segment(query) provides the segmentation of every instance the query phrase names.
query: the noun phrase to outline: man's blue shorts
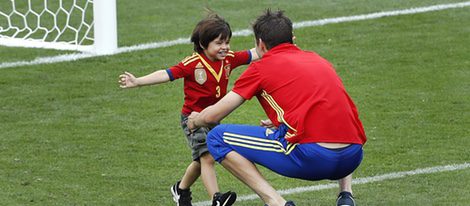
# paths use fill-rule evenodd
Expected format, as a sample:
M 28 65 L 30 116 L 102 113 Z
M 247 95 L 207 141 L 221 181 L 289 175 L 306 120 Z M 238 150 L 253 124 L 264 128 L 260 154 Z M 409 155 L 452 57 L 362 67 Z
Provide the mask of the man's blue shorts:
M 306 180 L 315 180 L 328 179 L 335 180 L 340 179 L 352 173 L 358 167 L 362 160 L 363 154 L 362 145 L 357 144 L 353 144 L 347 147 L 339 149 L 329 149 L 322 147 L 315 143 L 293 144 L 288 142 L 284 137 L 287 129 L 285 125 L 281 125 L 278 129 L 273 130 L 258 126 L 238 125 L 223 124 L 217 126 L 208 133 L 207 139 L 207 143 L 209 151 L 216 161 L 221 162 L 229 152 L 234 151 L 238 153 L 247 159 L 257 164 L 264 166 L 277 173 L 289 177 L 298 178 Z

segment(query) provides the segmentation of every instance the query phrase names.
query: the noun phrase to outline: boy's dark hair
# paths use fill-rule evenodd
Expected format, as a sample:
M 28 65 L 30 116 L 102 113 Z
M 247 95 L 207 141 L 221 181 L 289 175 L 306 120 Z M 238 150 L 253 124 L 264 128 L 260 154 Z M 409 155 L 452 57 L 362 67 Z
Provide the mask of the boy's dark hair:
M 209 11 L 209 13 L 206 18 L 202 20 L 198 23 L 194 29 L 190 39 L 194 46 L 194 51 L 199 53 L 203 52 L 204 48 L 207 48 L 210 42 L 217 38 L 220 34 L 221 39 L 230 39 L 232 35 L 232 32 L 229 24 L 220 16 L 213 12 Z
M 268 50 L 282 43 L 293 43 L 293 28 L 292 23 L 290 19 L 284 15 L 284 12 L 280 10 L 273 12 L 269 9 L 267 9 L 264 14 L 258 17 L 253 24 L 253 29 L 257 45 L 260 39 L 265 43 Z

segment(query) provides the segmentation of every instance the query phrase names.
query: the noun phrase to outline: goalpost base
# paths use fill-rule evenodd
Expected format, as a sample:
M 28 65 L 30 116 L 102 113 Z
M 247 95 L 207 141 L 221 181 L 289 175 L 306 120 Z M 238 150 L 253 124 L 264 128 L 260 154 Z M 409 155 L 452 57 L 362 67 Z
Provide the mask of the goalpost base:
M 12 47 L 26 47 L 77 51 L 101 55 L 114 54 L 117 50 L 117 27 L 116 0 L 88 0 L 84 2 L 78 2 L 74 0 L 44 0 L 40 1 L 32 0 L 27 0 L 27 8 L 18 8 L 17 0 L 10 0 L 10 6 L 0 8 L 0 18 L 6 19 L 7 25 L 0 25 L 0 45 Z M 66 17 L 66 25 L 59 24 L 64 18 L 59 17 Z M 75 21 L 71 21 L 71 17 L 80 17 Z M 92 18 L 88 13 L 93 12 Z M 49 20 L 42 23 L 43 19 Z M 59 8 L 53 7 L 58 4 Z

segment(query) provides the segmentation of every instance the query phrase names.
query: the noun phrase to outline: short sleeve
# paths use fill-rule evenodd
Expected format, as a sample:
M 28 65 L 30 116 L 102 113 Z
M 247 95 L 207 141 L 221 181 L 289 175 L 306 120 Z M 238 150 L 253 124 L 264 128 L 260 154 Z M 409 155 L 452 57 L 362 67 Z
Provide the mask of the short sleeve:
M 171 78 L 173 78 L 170 80 L 173 80 L 189 76 L 190 75 L 193 73 L 193 68 L 192 68 L 188 66 L 184 66 L 184 65 L 181 61 L 180 63 L 174 66 L 173 66 L 166 70 Z
M 233 60 L 231 61 L 232 67 L 232 69 L 237 67 L 241 65 L 249 64 L 251 62 L 252 56 L 250 51 L 248 50 L 244 50 L 246 51 L 238 51 L 233 53 Z
M 262 90 L 261 85 L 261 80 L 260 75 L 255 66 L 253 64 L 248 67 L 236 81 L 232 90 L 234 92 L 238 94 L 247 100 L 251 99 L 252 97 L 256 95 Z

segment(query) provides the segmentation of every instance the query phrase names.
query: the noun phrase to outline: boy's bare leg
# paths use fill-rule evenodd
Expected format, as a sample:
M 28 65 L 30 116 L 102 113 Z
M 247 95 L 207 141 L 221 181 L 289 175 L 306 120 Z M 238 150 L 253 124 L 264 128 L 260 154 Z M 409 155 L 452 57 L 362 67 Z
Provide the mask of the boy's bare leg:
M 212 199 L 212 198 L 216 192 L 220 192 L 219 191 L 215 169 L 215 162 L 212 156 L 207 152 L 200 157 L 201 165 L 201 175 L 202 181 L 206 189 L 210 199 Z
M 182 189 L 188 189 L 197 179 L 201 174 L 201 165 L 199 162 L 195 161 L 193 161 L 187 168 L 184 175 L 183 176 L 179 185 L 179 188 Z
M 270 206 L 285 206 L 286 200 L 278 194 L 276 190 L 269 184 L 261 174 L 254 164 L 236 152 L 232 151 L 226 155 L 225 159 L 220 163 L 235 176 L 243 182 L 255 192 L 264 202 Z
M 344 192 L 342 191 L 350 192 L 352 195 L 352 174 L 349 175 L 343 178 L 338 181 L 339 185 L 339 187 L 340 191 L 338 192 Z

